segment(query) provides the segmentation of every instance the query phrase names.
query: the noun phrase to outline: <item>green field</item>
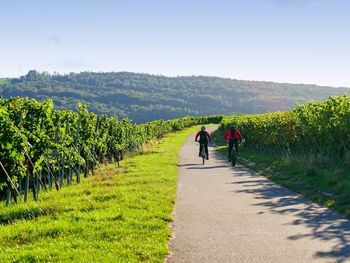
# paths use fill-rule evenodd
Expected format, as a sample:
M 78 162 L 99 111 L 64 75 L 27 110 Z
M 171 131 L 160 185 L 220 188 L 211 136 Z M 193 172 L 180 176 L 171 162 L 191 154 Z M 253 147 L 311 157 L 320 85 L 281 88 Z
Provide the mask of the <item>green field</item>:
M 120 168 L 113 165 L 104 166 L 96 175 L 83 180 L 82 184 L 64 188 L 57 192 L 42 193 L 38 203 L 31 201 L 26 204 L 13 205 L 9 207 L 2 206 L 0 212 L 0 254 L 1 262 L 137 262 L 141 261 L 154 262 L 163 262 L 164 258 L 168 252 L 167 244 L 171 231 L 168 223 L 172 221 L 171 214 L 174 206 L 178 169 L 178 152 L 184 141 L 195 128 L 191 128 L 175 134 L 171 134 L 160 142 L 148 147 L 141 153 L 123 161 Z

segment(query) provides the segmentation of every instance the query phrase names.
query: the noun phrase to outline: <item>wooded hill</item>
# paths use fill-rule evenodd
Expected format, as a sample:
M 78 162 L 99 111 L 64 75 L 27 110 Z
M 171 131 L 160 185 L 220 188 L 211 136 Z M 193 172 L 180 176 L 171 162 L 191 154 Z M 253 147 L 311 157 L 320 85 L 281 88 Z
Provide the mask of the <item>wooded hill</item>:
M 190 115 L 197 116 L 242 113 L 260 113 L 286 110 L 294 106 L 296 102 L 301 103 L 308 100 L 325 100 L 328 96 L 348 93 L 350 89 L 300 84 L 292 84 L 256 81 L 248 81 L 224 78 L 200 76 L 173 77 L 125 72 L 97 73 L 90 72 L 72 73 L 63 75 L 57 74 L 40 73 L 32 69 L 28 74 L 19 78 L 5 79 L 0 79 L 0 95 L 6 98 L 17 96 L 26 96 L 42 100 L 51 98 L 58 109 L 76 109 L 77 102 L 82 102 L 88 105 L 89 110 L 99 114 L 104 113 L 110 115 L 114 114 L 121 118 L 128 117 L 137 123 L 145 122 L 157 119 L 169 119 Z

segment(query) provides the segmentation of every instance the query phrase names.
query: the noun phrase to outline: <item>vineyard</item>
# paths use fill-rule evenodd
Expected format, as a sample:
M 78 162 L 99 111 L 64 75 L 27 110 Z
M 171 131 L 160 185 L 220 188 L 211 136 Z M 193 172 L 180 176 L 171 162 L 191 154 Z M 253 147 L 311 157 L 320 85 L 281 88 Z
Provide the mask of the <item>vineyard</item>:
M 3 262 L 115 262 L 119 261 L 136 262 L 162 262 L 169 252 L 167 244 L 170 234 L 169 223 L 174 219 L 171 215 L 174 207 L 178 177 L 178 154 L 181 146 L 196 127 L 187 130 L 183 128 L 205 123 L 220 123 L 220 128 L 212 138 L 222 140 L 224 131 L 233 123 L 242 133 L 246 142 L 239 156 L 260 163 L 271 167 L 268 178 L 350 217 L 349 202 L 350 181 L 348 175 L 349 167 L 350 96 L 332 97 L 322 102 L 309 102 L 290 111 L 256 115 L 189 117 L 166 121 L 160 120 L 138 125 L 127 119 L 119 120 L 113 116 L 98 115 L 88 111 L 85 105 L 79 104 L 76 112 L 55 110 L 51 100 L 41 102 L 26 98 L 0 99 L 0 106 L 0 199 L 4 206 L 0 214 L 0 257 Z M 288 206 L 299 200 L 283 195 L 278 191 L 277 207 Z M 317 168 L 324 162 L 324 173 L 308 173 L 310 157 L 318 161 Z M 271 199 L 270 187 L 252 178 L 265 196 Z M 162 138 L 161 143 L 144 146 L 150 141 Z M 347 168 L 342 170 L 336 174 L 339 164 L 347 164 Z M 211 172 L 216 179 L 218 170 L 212 168 Z M 314 215 L 307 214 L 308 220 L 314 221 Z M 224 154 L 228 150 L 224 147 L 219 147 Z M 128 159 L 117 167 L 122 158 Z M 283 160 L 294 160 L 286 165 Z M 115 165 L 100 165 L 105 163 L 115 163 Z M 260 193 L 253 192 L 254 199 Z M 327 195 L 321 196 L 325 191 Z
M 138 151 L 143 144 L 153 139 L 158 139 L 171 132 L 179 131 L 185 128 L 198 124 L 213 122 L 218 124 L 221 120 L 221 116 L 203 117 L 188 117 L 166 121 L 160 120 L 138 125 L 134 124 L 128 119 L 119 120 L 115 117 L 109 117 L 105 115 L 99 115 L 89 112 L 86 105 L 78 104 L 78 112 L 54 110 L 53 102 L 49 100 L 42 102 L 27 98 L 0 99 L 0 200 L 6 200 L 7 206 L 12 202 L 27 201 L 30 191 L 34 200 L 38 200 L 40 191 L 47 191 L 52 188 L 59 189 L 66 185 L 70 185 L 74 182 L 79 183 L 81 175 L 85 177 L 95 173 L 96 167 L 105 162 L 119 162 L 126 153 Z
M 331 97 L 326 101 L 309 102 L 303 105 L 299 105 L 290 111 L 255 115 L 243 115 L 228 117 L 224 118 L 219 129 L 226 129 L 233 123 L 237 125 L 246 138 L 246 142 L 245 147 L 263 152 L 274 152 L 280 154 L 289 155 L 300 154 L 303 156 L 315 156 L 327 162 L 336 162 L 343 161 L 348 158 L 350 143 L 350 96 L 344 95 L 345 96 Z
M 222 137 L 224 130 L 235 123 L 246 139 L 240 156 L 253 162 L 254 169 L 265 171 L 270 179 L 329 207 L 332 207 L 350 217 L 349 199 L 350 184 L 349 174 L 350 164 L 350 96 L 344 94 L 343 96 L 331 97 L 326 101 L 311 101 L 305 104 L 296 106 L 293 110 L 286 112 L 279 112 L 255 115 L 244 115 L 224 117 L 217 135 Z
M 126 153 L 140 150 L 143 144 L 153 139 L 159 139 L 168 133 L 178 131 L 197 124 L 208 123 L 220 123 L 220 130 L 226 129 L 233 123 L 237 125 L 246 139 L 245 147 L 263 153 L 274 153 L 285 156 L 312 156 L 325 163 L 343 163 L 349 161 L 350 133 L 350 97 L 346 95 L 337 97 L 331 97 L 326 101 L 309 102 L 303 105 L 299 105 L 290 111 L 253 115 L 239 115 L 222 118 L 221 116 L 201 117 L 188 117 L 166 121 L 160 120 L 138 125 L 134 124 L 128 119 L 119 120 L 113 116 L 99 115 L 89 112 L 86 105 L 78 104 L 76 112 L 55 110 L 51 99 L 40 103 L 34 99 L 22 98 L 0 99 L 0 200 L 6 200 L 7 206 L 11 202 L 27 201 L 29 193 L 32 193 L 33 199 L 38 200 L 40 191 L 47 191 L 52 188 L 59 189 L 74 182 L 79 183 L 81 175 L 85 177 L 95 173 L 96 167 L 105 162 L 119 162 Z

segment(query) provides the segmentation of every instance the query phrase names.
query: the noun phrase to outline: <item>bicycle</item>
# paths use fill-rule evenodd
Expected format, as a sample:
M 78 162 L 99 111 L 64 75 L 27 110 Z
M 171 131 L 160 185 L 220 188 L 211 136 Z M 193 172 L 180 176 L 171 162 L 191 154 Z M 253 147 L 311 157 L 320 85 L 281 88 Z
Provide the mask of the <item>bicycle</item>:
M 236 165 L 236 163 L 238 158 L 236 148 L 234 143 L 230 153 L 230 160 L 233 167 L 237 166 Z
M 230 139 L 229 144 L 231 143 L 233 144 L 231 149 L 229 157 L 229 161 L 230 161 L 233 167 L 236 166 L 237 161 L 238 157 L 238 153 L 237 155 L 238 149 L 237 150 L 236 145 L 238 148 L 238 145 L 235 138 L 234 140 L 233 138 L 232 142 Z
M 202 158 L 202 162 L 203 166 L 205 163 L 206 158 L 207 160 L 207 155 L 206 155 L 204 143 L 200 143 L 199 141 L 201 149 L 200 156 Z

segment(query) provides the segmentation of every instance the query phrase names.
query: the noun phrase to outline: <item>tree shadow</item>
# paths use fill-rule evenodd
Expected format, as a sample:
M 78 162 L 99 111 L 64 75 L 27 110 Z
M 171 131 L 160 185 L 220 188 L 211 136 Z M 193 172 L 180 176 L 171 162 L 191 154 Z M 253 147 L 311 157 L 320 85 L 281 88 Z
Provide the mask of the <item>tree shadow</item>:
M 190 163 L 186 164 L 178 164 L 178 167 L 182 167 L 193 166 L 198 166 L 203 164 L 200 163 Z
M 201 164 L 201 166 L 189 167 L 185 169 L 192 169 L 190 170 L 195 169 L 205 169 L 203 170 L 210 169 L 208 170 L 212 169 L 225 168 L 226 168 L 228 167 L 223 165 L 211 166 L 206 166 Z
M 250 169 L 242 169 L 242 171 L 236 172 L 234 176 L 237 177 L 245 175 L 243 179 L 229 184 L 238 184 L 248 188 L 243 190 L 233 191 L 234 192 L 253 194 L 255 199 L 260 199 L 265 200 L 253 205 L 258 206 L 262 206 L 268 209 L 272 214 L 291 215 L 297 218 L 287 225 L 305 225 L 310 231 L 305 234 L 298 234 L 287 237 L 289 240 L 312 239 L 316 239 L 326 241 L 331 241 L 336 243 L 330 251 L 317 251 L 314 256 L 320 258 L 329 258 L 335 262 L 341 263 L 350 260 L 350 222 L 344 217 L 336 212 L 314 203 L 302 196 L 284 187 L 275 184 L 268 180 L 257 175 L 247 175 L 245 170 Z M 265 212 L 260 212 L 257 214 L 262 214 Z

